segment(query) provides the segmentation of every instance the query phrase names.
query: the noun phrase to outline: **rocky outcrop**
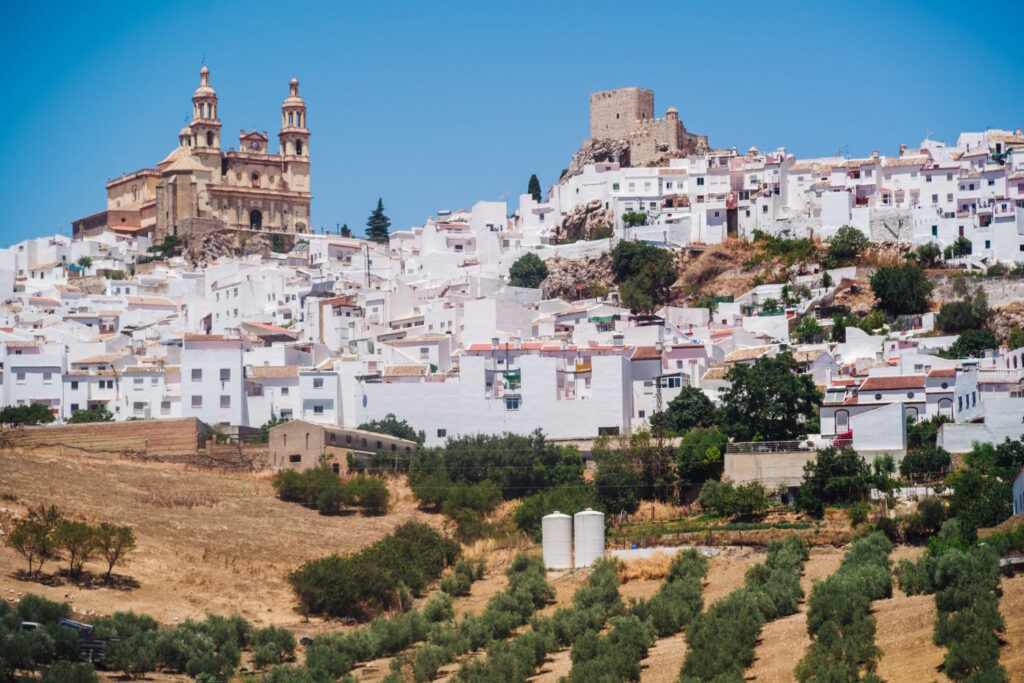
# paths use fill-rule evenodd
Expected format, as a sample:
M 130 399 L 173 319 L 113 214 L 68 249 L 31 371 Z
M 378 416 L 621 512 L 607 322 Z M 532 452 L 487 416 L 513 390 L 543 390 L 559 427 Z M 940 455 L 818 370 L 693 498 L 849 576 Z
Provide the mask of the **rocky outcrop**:
M 609 288 L 613 287 L 614 275 L 610 253 L 604 253 L 599 256 L 577 259 L 565 259 L 558 257 L 546 261 L 548 276 L 541 284 L 542 296 L 546 298 L 561 298 L 568 301 L 576 300 L 581 296 L 589 296 L 591 284 L 597 284 Z
M 563 174 L 559 181 L 563 181 L 573 176 L 581 174 L 586 165 L 601 162 L 618 162 L 623 166 L 629 166 L 629 145 L 625 140 L 609 139 L 588 139 L 583 142 L 580 148 L 574 155 L 569 166 Z
M 614 225 L 614 212 L 605 208 L 601 200 L 593 200 L 589 203 L 577 207 L 563 219 L 562 223 L 554 230 L 552 237 L 560 243 L 570 241 L 591 239 L 595 229 L 600 228 L 612 229 Z
M 191 267 L 204 267 L 222 256 L 242 256 L 248 254 L 257 254 L 268 258 L 272 249 L 271 237 L 263 234 L 221 229 L 222 230 L 195 231 L 185 237 L 182 255 Z

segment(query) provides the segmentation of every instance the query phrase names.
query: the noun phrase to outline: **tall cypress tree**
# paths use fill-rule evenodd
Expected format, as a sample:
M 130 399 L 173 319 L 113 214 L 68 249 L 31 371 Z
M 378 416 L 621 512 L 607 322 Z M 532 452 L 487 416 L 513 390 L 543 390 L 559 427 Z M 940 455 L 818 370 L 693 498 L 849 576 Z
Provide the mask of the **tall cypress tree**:
M 384 213 L 382 199 L 379 197 L 377 207 L 371 214 L 367 221 L 367 228 L 366 235 L 368 239 L 380 243 L 385 243 L 389 242 L 388 229 L 391 223 L 389 218 Z
M 541 202 L 542 196 L 542 192 L 540 184 L 536 174 L 532 174 L 528 183 L 528 192 L 536 202 Z
M 339 234 L 343 237 L 351 237 L 352 235 L 351 229 L 346 225 L 348 224 L 343 224 L 340 229 Z

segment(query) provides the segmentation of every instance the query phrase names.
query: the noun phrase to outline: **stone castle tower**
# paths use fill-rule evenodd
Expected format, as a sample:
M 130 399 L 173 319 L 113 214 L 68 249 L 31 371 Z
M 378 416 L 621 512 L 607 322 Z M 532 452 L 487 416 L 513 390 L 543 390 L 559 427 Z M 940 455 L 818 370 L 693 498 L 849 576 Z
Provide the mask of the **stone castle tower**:
M 644 166 L 669 158 L 684 156 L 702 151 L 708 147 L 707 137 L 689 133 L 681 121 L 675 107 L 669 107 L 663 119 L 656 119 L 654 115 L 654 93 L 651 89 L 630 87 L 592 93 L 590 97 L 591 131 L 591 140 L 623 140 L 629 145 L 629 164 L 633 166 Z

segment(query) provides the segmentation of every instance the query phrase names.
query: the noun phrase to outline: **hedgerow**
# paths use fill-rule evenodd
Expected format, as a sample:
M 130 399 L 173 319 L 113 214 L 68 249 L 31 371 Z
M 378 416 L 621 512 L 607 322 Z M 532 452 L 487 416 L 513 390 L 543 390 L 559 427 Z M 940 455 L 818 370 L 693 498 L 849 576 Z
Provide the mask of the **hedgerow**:
M 577 590 L 571 608 L 559 608 L 551 617 L 533 618 L 530 629 L 510 641 L 494 641 L 488 646 L 486 658 L 473 660 L 462 665 L 455 679 L 463 683 L 485 683 L 496 680 L 512 683 L 523 683 L 544 660 L 548 653 L 560 648 L 568 647 L 586 631 L 600 629 L 610 615 L 621 613 L 623 606 L 618 591 L 619 581 L 615 563 L 610 560 L 599 560 L 594 566 L 586 584 Z
M 635 601 L 631 606 L 631 612 L 643 620 L 650 622 L 658 637 L 665 637 L 679 632 L 703 609 L 702 580 L 708 569 L 707 560 L 694 550 L 690 549 L 677 554 L 671 563 L 667 577 L 656 593 L 648 600 Z
M 401 673 L 409 667 L 415 681 L 429 681 L 435 677 L 440 667 L 471 651 L 479 650 L 493 641 L 507 639 L 515 629 L 524 624 L 537 609 L 553 598 L 554 593 L 547 581 L 543 561 L 538 557 L 518 555 L 506 572 L 509 580 L 508 587 L 491 598 L 481 615 L 466 614 L 458 623 L 439 625 L 432 629 L 426 643 L 407 655 L 395 659 L 392 663 L 393 674 L 388 680 L 402 680 Z
M 308 561 L 290 574 L 288 578 L 304 610 L 310 613 L 334 617 L 365 618 L 387 607 L 403 608 L 407 601 L 406 593 L 421 594 L 428 584 L 437 578 L 446 566 L 454 562 L 460 551 L 457 544 L 427 525 L 409 522 L 400 526 L 390 535 L 355 554 L 346 556 L 335 555 Z
M 915 562 L 901 561 L 896 573 L 902 590 L 910 595 L 934 593 L 937 612 L 933 635 L 934 644 L 947 647 L 943 666 L 946 676 L 952 680 L 1007 681 L 1005 669 L 999 664 L 999 636 L 1005 626 L 998 609 L 999 587 L 999 553 L 992 546 L 960 548 L 953 544 L 933 543 L 922 557 Z
M 743 680 L 744 671 L 753 661 L 757 639 L 765 622 L 795 613 L 803 593 L 799 580 L 802 568 L 809 555 L 806 543 L 799 536 L 792 536 L 783 541 L 772 541 L 769 546 L 766 561 L 751 568 L 746 574 L 745 587 L 737 590 L 713 605 L 704 613 L 698 613 L 686 633 L 688 650 L 679 680 L 685 683 L 696 683 L 702 681 Z
M 344 481 L 325 463 L 303 471 L 288 469 L 282 470 L 275 475 L 272 484 L 282 501 L 299 503 L 307 507 L 316 509 L 322 514 L 334 514 L 340 511 L 342 506 L 359 508 L 368 514 L 382 514 L 387 511 L 389 499 L 388 487 L 381 479 L 361 473 Z
M 891 597 L 892 583 L 889 555 L 893 546 L 885 535 L 877 532 L 855 541 L 845 555 L 838 570 L 825 580 L 815 583 L 809 599 L 807 626 L 812 643 L 805 657 L 798 663 L 795 672 L 800 683 L 811 681 L 854 681 L 874 672 L 881 651 L 874 643 L 876 624 L 870 613 L 871 601 Z

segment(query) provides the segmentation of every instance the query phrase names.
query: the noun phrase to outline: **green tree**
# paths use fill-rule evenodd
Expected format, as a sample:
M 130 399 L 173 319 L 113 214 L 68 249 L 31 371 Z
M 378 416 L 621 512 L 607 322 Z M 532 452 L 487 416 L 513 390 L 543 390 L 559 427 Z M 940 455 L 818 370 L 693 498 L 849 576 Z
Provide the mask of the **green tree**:
M 548 269 L 545 263 L 534 252 L 527 252 L 512 264 L 509 271 L 509 282 L 513 287 L 538 288 L 543 281 L 548 275 Z
M 1019 325 L 1015 324 L 1011 326 L 1008 336 L 1007 343 L 1009 349 L 1013 350 L 1024 347 L 1024 330 Z
M 720 432 L 717 427 L 691 429 L 681 438 L 676 461 L 680 489 L 701 484 L 708 480 L 718 480 L 724 471 L 724 456 L 729 437 Z
M 799 323 L 794 329 L 794 334 L 801 343 L 810 343 L 820 341 L 825 335 L 824 330 L 813 315 L 804 315 L 801 319 Z
M 57 547 L 65 551 L 68 560 L 69 574 L 74 577 L 81 574 L 84 563 L 91 557 L 96 548 L 94 528 L 85 522 L 68 520 L 61 520 L 54 532 L 54 541 Z
M 594 442 L 592 453 L 596 466 L 594 481 L 598 503 L 611 515 L 622 512 L 633 513 L 638 508 L 640 500 L 640 490 L 643 484 L 641 476 L 627 450 L 612 447 L 607 437 L 600 437 Z
M 818 451 L 816 458 L 805 464 L 802 482 L 796 497 L 796 504 L 798 508 L 816 517 L 822 517 L 825 504 L 862 500 L 867 496 L 872 484 L 871 470 L 863 458 L 851 448 L 836 449 L 829 447 Z
M 648 312 L 667 301 L 670 288 L 677 278 L 677 274 L 674 255 L 670 251 L 648 244 L 622 240 L 612 250 L 612 265 L 619 287 L 620 301 L 635 312 Z
M 348 228 L 347 223 L 341 226 L 339 230 L 339 235 L 346 238 L 352 238 L 352 232 L 349 226 Z
M 645 212 L 625 211 L 621 216 L 624 224 L 628 227 L 634 227 L 642 225 L 646 222 L 647 216 Z
M 53 422 L 55 418 L 50 408 L 42 403 L 35 402 L 27 406 L 6 406 L 0 410 L 0 423 L 5 424 L 13 424 L 18 425 L 22 424 L 29 425 L 48 424 Z
M 844 265 L 856 261 L 860 256 L 870 245 L 870 239 L 860 230 L 850 226 L 841 226 L 830 242 L 829 258 L 837 265 Z
M 82 256 L 77 260 L 76 264 L 85 269 L 89 269 L 92 265 L 92 259 L 88 256 Z
M 905 264 L 884 266 L 880 267 L 871 277 L 870 285 L 883 310 L 893 316 L 923 313 L 928 310 L 933 284 L 919 265 Z
M 94 538 L 96 552 L 108 563 L 108 569 L 105 575 L 105 580 L 109 581 L 114 567 L 118 564 L 125 562 L 127 558 L 136 548 L 136 540 L 132 529 L 127 526 L 118 526 L 104 522 L 95 529 Z
M 959 236 L 953 244 L 947 246 L 944 252 L 945 259 L 956 258 L 972 254 L 973 249 L 972 241 L 963 236 Z
M 952 334 L 956 334 L 968 329 L 978 328 L 983 324 L 983 320 L 979 319 L 975 312 L 975 308 L 971 300 L 965 300 L 948 302 L 943 304 L 936 318 L 936 326 L 943 331 Z
M 111 412 L 105 406 L 97 405 L 84 410 L 75 410 L 67 421 L 68 424 L 94 423 L 103 422 L 112 422 L 114 418 Z
M 731 385 L 722 392 L 721 420 L 723 431 L 738 441 L 765 440 L 788 440 L 795 439 L 806 433 L 806 423 L 817 417 L 817 411 L 823 401 L 811 375 L 800 374 L 793 356 L 787 352 L 773 357 L 762 356 L 752 365 L 736 364 L 724 376 Z
M 359 425 L 359 429 L 385 434 L 415 442 L 422 446 L 425 440 L 425 432 L 421 430 L 417 432 L 406 420 L 398 420 L 396 416 L 392 413 L 388 413 L 383 419 L 367 422 Z
M 386 243 L 389 241 L 388 230 L 391 224 L 390 220 L 384 213 L 382 198 L 379 198 L 377 207 L 371 214 L 367 220 L 367 226 L 366 237 L 371 240 L 380 243 Z
M 920 246 L 916 251 L 917 260 L 925 267 L 934 267 L 939 261 L 942 255 L 940 248 L 934 242 L 929 242 Z
M 948 356 L 954 358 L 978 358 L 982 356 L 985 350 L 999 348 L 999 343 L 993 332 L 987 329 L 969 329 L 962 332 L 957 339 L 950 347 Z
M 698 388 L 687 386 L 681 389 L 679 394 L 670 401 L 663 415 L 664 427 L 676 435 L 681 435 L 694 428 L 702 428 L 714 426 L 717 422 L 717 410 L 705 393 Z M 663 416 L 653 415 L 651 421 L 654 425 Z
M 536 174 L 532 174 L 529 179 L 527 192 L 538 204 L 542 199 L 542 189 Z

